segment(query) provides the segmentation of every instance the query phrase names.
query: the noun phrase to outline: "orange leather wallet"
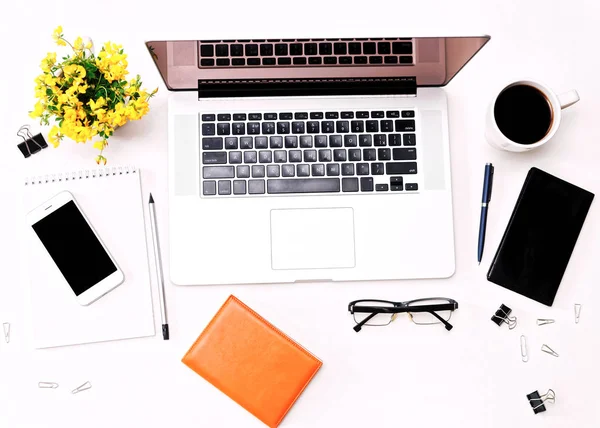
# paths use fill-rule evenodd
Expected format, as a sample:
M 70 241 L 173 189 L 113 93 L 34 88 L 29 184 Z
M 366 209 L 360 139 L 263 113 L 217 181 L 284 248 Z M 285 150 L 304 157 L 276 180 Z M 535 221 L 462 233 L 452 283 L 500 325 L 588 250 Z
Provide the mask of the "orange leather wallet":
M 231 295 L 223 305 L 183 358 L 185 364 L 259 419 L 270 427 L 277 427 L 291 407 L 322 365 L 322 362 L 235 297 Z

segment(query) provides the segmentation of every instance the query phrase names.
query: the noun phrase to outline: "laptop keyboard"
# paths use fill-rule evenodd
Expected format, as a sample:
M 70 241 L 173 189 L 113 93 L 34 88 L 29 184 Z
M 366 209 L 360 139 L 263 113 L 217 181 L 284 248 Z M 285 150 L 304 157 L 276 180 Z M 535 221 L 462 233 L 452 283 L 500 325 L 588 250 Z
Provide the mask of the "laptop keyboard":
M 396 66 L 413 65 L 413 41 L 409 38 L 379 39 L 296 39 L 274 40 L 243 40 L 199 41 L 199 68 L 240 67 L 298 66 L 302 67 L 313 66 L 349 66 L 387 65 Z
M 306 194 L 357 192 L 418 192 L 418 167 L 415 110 L 379 110 L 375 111 L 325 111 L 266 113 L 201 113 L 200 135 L 201 145 L 201 179 L 202 195 L 208 197 L 227 197 L 251 195 Z

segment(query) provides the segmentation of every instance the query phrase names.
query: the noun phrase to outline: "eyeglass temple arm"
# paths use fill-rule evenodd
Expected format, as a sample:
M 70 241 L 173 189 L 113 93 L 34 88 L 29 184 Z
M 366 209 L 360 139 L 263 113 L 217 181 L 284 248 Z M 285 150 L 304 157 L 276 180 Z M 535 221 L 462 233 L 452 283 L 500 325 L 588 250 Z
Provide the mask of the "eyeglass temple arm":
M 352 328 L 357 332 L 359 332 L 362 328 L 362 326 L 379 313 L 375 312 L 373 312 L 359 323 L 358 323 Z
M 444 319 L 434 311 L 429 311 L 430 315 L 431 314 L 443 323 L 445 327 L 448 331 L 452 330 L 453 326 Z

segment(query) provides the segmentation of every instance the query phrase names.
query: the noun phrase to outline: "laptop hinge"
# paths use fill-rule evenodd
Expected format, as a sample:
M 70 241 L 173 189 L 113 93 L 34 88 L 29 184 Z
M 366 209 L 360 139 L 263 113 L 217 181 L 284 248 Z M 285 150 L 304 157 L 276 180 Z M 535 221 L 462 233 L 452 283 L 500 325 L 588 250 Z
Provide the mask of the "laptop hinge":
M 359 78 L 326 78 L 304 79 L 224 79 L 198 80 L 198 98 L 255 97 L 296 96 L 332 96 L 355 95 L 416 95 L 417 91 L 416 76 L 407 77 Z

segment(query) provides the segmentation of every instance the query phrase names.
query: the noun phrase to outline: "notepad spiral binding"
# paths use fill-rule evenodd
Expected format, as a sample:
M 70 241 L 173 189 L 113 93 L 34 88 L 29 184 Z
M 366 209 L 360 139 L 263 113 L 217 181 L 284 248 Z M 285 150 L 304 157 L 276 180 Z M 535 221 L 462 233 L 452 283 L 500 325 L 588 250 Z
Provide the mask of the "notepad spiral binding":
M 25 186 L 30 186 L 49 183 L 80 180 L 84 179 L 106 177 L 122 175 L 135 174 L 140 170 L 133 166 L 118 167 L 109 167 L 75 171 L 65 173 L 49 174 L 30 177 L 26 177 L 24 182 Z

